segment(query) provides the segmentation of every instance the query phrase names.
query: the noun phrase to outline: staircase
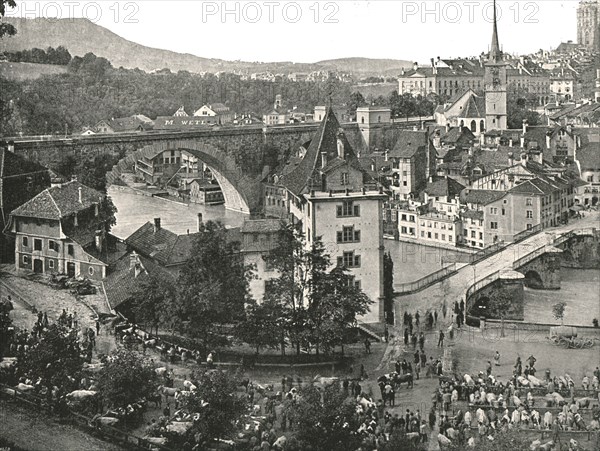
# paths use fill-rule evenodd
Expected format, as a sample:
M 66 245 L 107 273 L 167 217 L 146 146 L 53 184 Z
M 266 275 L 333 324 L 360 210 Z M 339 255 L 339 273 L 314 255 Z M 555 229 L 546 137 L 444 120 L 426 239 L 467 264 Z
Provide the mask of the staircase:
M 382 341 L 385 333 L 385 325 L 377 323 L 373 324 L 363 323 L 357 323 L 357 328 L 364 333 L 370 337 L 378 341 Z

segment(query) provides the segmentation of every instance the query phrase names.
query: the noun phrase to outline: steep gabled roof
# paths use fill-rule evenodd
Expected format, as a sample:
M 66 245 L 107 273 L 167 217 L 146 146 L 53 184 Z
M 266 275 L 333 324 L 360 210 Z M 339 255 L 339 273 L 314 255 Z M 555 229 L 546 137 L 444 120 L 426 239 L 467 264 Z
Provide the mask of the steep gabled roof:
M 453 198 L 461 193 L 465 186 L 453 179 L 448 177 L 444 178 L 428 184 L 424 191 L 430 196 L 435 197 L 447 196 Z
M 388 156 L 395 158 L 411 158 L 420 150 L 424 150 L 428 143 L 429 139 L 427 131 L 418 131 L 400 130 L 393 149 L 389 152 Z
M 469 203 L 481 205 L 486 205 L 490 203 L 500 199 L 506 195 L 506 191 L 484 190 L 466 189 L 461 192 L 460 197 L 461 203 Z
M 335 115 L 331 107 L 327 107 L 326 113 L 309 145 L 305 154 L 301 161 L 296 165 L 295 169 L 282 176 L 281 182 L 289 191 L 295 195 L 299 195 L 307 186 L 317 168 L 321 157 L 321 153 L 325 152 L 327 155 L 327 160 L 331 161 L 337 158 L 337 141 L 339 137 L 344 145 L 345 161 L 358 169 L 360 169 L 353 149 L 345 136 Z
M 516 186 L 509 190 L 510 193 L 520 194 L 537 195 L 547 195 L 552 193 L 554 189 L 550 184 L 539 178 L 528 180 Z
M 600 144 L 597 142 L 589 142 L 583 145 L 580 149 L 576 151 L 576 157 L 582 170 L 586 170 L 593 169 L 597 170 L 600 169 Z
M 189 260 L 191 250 L 193 246 L 193 241 L 197 234 L 178 235 L 162 227 L 155 231 L 155 227 L 153 223 L 149 222 L 142 226 L 126 239 L 126 243 L 137 252 L 149 258 L 153 259 L 164 266 L 172 266 L 182 264 Z
M 459 117 L 470 118 L 485 118 L 485 98 L 478 96 L 471 96 L 462 111 Z
M 27 202 L 13 211 L 12 215 L 16 216 L 58 220 L 76 213 L 87 209 L 100 202 L 105 196 L 101 193 L 76 181 L 72 181 L 67 183 L 49 188 L 43 191 Z M 81 203 L 79 199 L 79 190 L 81 187 Z

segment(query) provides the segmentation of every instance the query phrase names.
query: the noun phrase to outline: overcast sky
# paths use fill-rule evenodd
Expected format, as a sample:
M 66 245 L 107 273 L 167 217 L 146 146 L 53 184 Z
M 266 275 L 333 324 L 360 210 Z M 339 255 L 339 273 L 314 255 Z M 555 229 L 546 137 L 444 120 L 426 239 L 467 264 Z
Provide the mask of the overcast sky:
M 316 62 L 320 60 L 347 57 L 390 58 L 426 62 L 432 57 L 472 56 L 488 50 L 492 30 L 491 21 L 492 13 L 491 0 L 477 1 L 411 1 L 395 0 L 355 1 L 218 1 L 192 0 L 185 1 L 159 0 L 127 1 L 103 0 L 92 2 L 74 1 L 19 2 L 15 15 L 31 17 L 85 17 L 129 40 L 148 46 L 206 57 L 231 60 Z M 576 40 L 576 12 L 578 0 L 546 0 L 540 1 L 514 0 L 499 0 L 499 37 L 505 53 L 528 53 L 556 47 L 561 41 Z

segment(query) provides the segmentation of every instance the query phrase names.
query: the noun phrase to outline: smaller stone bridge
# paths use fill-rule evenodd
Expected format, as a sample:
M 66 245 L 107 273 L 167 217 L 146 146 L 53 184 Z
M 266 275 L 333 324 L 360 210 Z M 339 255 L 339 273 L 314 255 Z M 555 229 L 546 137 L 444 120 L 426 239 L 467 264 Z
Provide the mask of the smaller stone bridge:
M 455 270 L 436 281 L 421 288 L 396 297 L 394 302 L 395 318 L 401 318 L 404 312 L 416 312 L 437 311 L 439 315 L 444 310 L 451 312 L 453 304 L 464 299 L 468 311 L 472 307 L 477 295 L 490 297 L 490 292 L 481 291 L 490 286 L 488 290 L 504 286 L 510 295 L 512 289 L 514 299 L 518 301 L 519 290 L 523 290 L 525 283 L 532 287 L 536 281 L 539 288 L 559 289 L 560 273 L 558 267 L 564 255 L 580 255 L 577 246 L 597 246 L 600 241 L 600 232 L 591 228 L 597 225 L 600 214 L 594 213 L 581 220 L 547 230 L 539 231 L 524 238 L 519 243 L 513 242 L 469 264 L 457 264 Z M 588 255 L 591 261 L 598 250 L 581 250 L 582 255 Z M 551 271 L 542 267 L 552 261 Z M 526 275 L 529 271 L 529 278 L 526 282 Z M 452 319 L 452 314 L 446 321 Z M 537 273 L 539 280 L 533 273 Z
M 503 304 L 502 316 L 506 319 L 523 320 L 523 287 L 545 290 L 556 290 L 560 289 L 562 259 L 563 254 L 589 257 L 597 256 L 600 245 L 600 231 L 593 229 L 581 229 L 550 237 L 550 242 L 536 249 L 513 261 L 511 268 L 506 268 L 488 275 L 470 286 L 465 294 L 467 316 L 477 318 L 490 315 L 498 318 L 499 303 Z M 502 302 L 503 297 L 511 300 L 509 307 Z M 595 264 L 599 262 L 596 257 Z

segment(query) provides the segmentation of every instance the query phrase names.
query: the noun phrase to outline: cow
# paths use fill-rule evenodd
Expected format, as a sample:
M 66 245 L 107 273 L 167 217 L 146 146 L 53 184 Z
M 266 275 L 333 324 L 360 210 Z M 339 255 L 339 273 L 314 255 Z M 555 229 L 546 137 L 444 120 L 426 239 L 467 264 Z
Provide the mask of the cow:
M 576 400 L 576 404 L 578 408 L 589 408 L 591 403 L 592 403 L 594 402 L 594 398 L 586 397 L 587 398 L 583 398 Z
M 67 399 L 77 401 L 81 401 L 87 399 L 88 399 L 97 395 L 97 391 L 85 390 L 76 390 L 66 395 Z
M 170 397 L 174 397 L 181 391 L 178 389 L 173 388 L 162 386 L 164 385 L 160 385 L 157 390 L 159 391 L 157 392 L 165 396 L 166 401 Z
M 16 387 L 17 390 L 21 392 L 26 392 L 33 391 L 35 387 L 32 385 L 20 382 Z
M 339 377 L 323 377 L 318 375 L 314 378 L 314 382 L 319 384 L 323 387 L 326 387 L 334 384 L 340 380 Z
M 97 416 L 93 418 L 90 422 L 91 425 L 96 427 L 101 426 L 114 426 L 118 424 L 120 419 L 116 418 L 99 416 L 101 415 L 99 413 Z
M 414 381 L 413 376 L 410 372 L 406 374 L 402 375 L 397 375 L 394 379 L 394 384 L 399 388 L 400 388 L 402 383 L 407 383 L 407 388 L 413 388 L 414 384 Z
M 192 383 L 191 381 L 187 380 L 186 379 L 183 383 L 184 388 L 189 391 L 192 392 L 197 390 L 197 386 Z
M 155 368 L 155 372 L 160 378 L 160 376 L 164 377 L 168 372 L 168 369 L 165 367 L 158 367 L 160 368 Z

